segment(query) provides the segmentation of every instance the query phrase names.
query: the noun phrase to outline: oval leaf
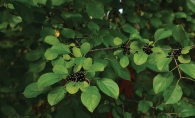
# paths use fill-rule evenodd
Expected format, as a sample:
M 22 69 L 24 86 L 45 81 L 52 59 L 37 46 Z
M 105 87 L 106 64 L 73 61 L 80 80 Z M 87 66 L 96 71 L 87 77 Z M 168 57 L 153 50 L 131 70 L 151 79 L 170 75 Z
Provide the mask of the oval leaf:
M 58 54 L 53 50 L 49 48 L 48 48 L 45 53 L 44 55 L 47 60 L 52 60 L 58 57 Z
M 49 104 L 52 106 L 58 103 L 59 102 L 65 97 L 66 91 L 64 86 L 62 86 L 54 88 L 52 91 L 50 91 L 47 97 Z
M 42 93 L 46 92 L 48 89 L 47 87 L 43 87 L 39 88 L 37 82 L 33 83 L 32 83 L 28 85 L 25 89 L 23 93 L 26 98 L 33 98 L 37 96 Z
M 172 35 L 172 31 L 171 30 L 159 29 L 155 32 L 154 37 L 154 39 L 157 41 L 171 36 Z
M 89 72 L 99 71 L 103 71 L 104 69 L 104 65 L 100 63 L 96 63 L 92 65 L 88 71 Z
M 134 61 L 136 65 L 140 65 L 144 64 L 147 60 L 148 59 L 148 55 L 143 52 L 139 52 L 135 54 L 134 55 Z
M 72 48 L 73 54 L 75 57 L 81 57 L 82 56 L 81 51 L 79 48 L 75 47 Z
M 101 91 L 105 93 L 107 95 L 113 98 L 117 99 L 119 95 L 119 88 L 117 84 L 112 80 L 110 79 L 104 78 L 100 80 L 97 80 L 97 84 Z
M 98 87 L 92 86 L 88 86 L 90 87 L 85 88 L 84 92 L 81 94 L 81 100 L 84 106 L 91 112 L 93 112 L 95 108 L 96 108 L 100 101 L 101 97 L 101 96 L 97 88 Z
M 178 25 L 177 25 L 173 28 L 172 33 L 175 40 L 181 43 L 185 40 L 183 39 L 186 39 L 185 31 L 183 27 L 184 26 Z
M 61 32 L 62 35 L 67 38 L 74 38 L 75 37 L 75 33 L 72 29 L 68 28 L 63 28 Z
M 163 92 L 163 94 L 164 100 L 166 104 L 173 104 L 178 102 L 181 98 L 183 93 L 182 94 L 182 89 L 181 88 L 178 84 L 175 86 L 171 86 Z
M 159 59 L 157 62 L 157 68 L 160 70 L 162 70 L 168 66 L 166 65 L 170 65 L 169 64 L 172 60 L 172 58 L 161 58 L 163 59 Z
M 51 48 L 53 50 L 57 53 L 60 54 L 69 54 L 70 52 L 70 51 L 67 45 L 66 45 L 62 43 L 56 43 L 58 44 L 54 44 Z
M 47 44 L 53 45 L 59 43 L 60 43 L 58 39 L 59 38 L 54 37 L 56 36 L 48 35 L 50 36 L 46 36 L 44 40 L 44 42 L 49 43 Z
M 82 54 L 86 54 L 90 49 L 90 44 L 86 42 L 87 43 L 84 43 L 82 44 L 80 49 Z
M 146 113 L 150 108 L 151 106 L 152 108 L 153 103 L 149 101 L 144 100 L 140 100 L 142 101 L 139 101 L 138 108 L 142 113 Z
M 127 56 L 123 56 L 120 60 L 120 65 L 124 68 L 128 66 L 129 64 L 129 58 Z
M 103 3 L 100 3 L 96 1 L 90 1 L 92 2 L 87 2 L 86 8 L 88 15 L 92 17 L 93 18 L 99 18 L 103 17 L 104 13 L 104 8 L 102 4 Z
M 68 72 L 67 68 L 63 65 L 55 65 L 53 69 L 53 72 L 57 74 L 68 74 Z
M 195 64 L 179 64 L 179 68 L 185 73 L 191 77 L 195 79 L 195 71 L 194 73 L 195 68 Z
M 114 43 L 115 45 L 119 45 L 123 43 L 123 40 L 121 38 L 117 37 L 115 38 L 114 39 Z
M 38 87 L 44 87 L 52 85 L 57 82 L 61 80 L 62 78 L 58 75 L 54 73 L 46 73 L 42 75 L 41 75 L 37 82 L 38 83 Z
M 87 58 L 84 60 L 83 67 L 85 70 L 89 70 L 92 65 L 92 59 L 91 58 Z
M 156 94 L 164 90 L 168 87 L 169 87 L 173 80 L 173 76 L 172 72 L 167 72 L 165 73 L 161 73 L 154 77 L 153 83 L 153 87 L 154 91 Z
M 76 82 L 70 81 L 72 82 L 69 82 L 66 86 L 67 93 L 68 92 L 71 94 L 76 94 L 74 93 L 78 92 L 79 88 L 79 84 Z

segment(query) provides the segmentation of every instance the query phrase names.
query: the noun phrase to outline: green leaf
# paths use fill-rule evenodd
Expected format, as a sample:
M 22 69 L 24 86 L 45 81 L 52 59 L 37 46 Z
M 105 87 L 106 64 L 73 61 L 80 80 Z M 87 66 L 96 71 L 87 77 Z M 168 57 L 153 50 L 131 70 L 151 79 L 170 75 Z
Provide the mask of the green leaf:
M 65 63 L 65 65 L 68 69 L 69 68 L 73 67 L 75 63 L 75 59 L 73 58 L 72 57 L 70 61 Z
M 168 66 L 166 65 L 170 65 L 169 64 L 172 60 L 172 58 L 162 58 L 158 60 L 157 61 L 157 68 L 160 70 L 162 70 Z
M 148 59 L 148 55 L 143 52 L 139 52 L 135 54 L 134 53 L 134 58 L 133 59 L 136 65 L 140 65 L 144 64 L 147 60 Z
M 129 112 L 125 112 L 124 115 L 124 117 L 122 118 L 132 118 L 131 114 Z
M 104 69 L 104 65 L 100 63 L 96 63 L 92 65 L 88 71 L 89 72 L 93 72 L 96 71 L 94 72 L 99 71 L 103 71 Z
M 167 38 L 171 36 L 172 36 L 172 31 L 170 30 L 166 30 L 162 28 L 160 29 L 159 29 L 155 32 L 154 37 L 154 38 L 156 41 Z
M 50 91 L 47 97 L 48 103 L 52 106 L 56 104 L 62 100 L 64 98 L 67 91 L 66 91 L 64 86 L 60 86 L 55 88 L 51 91 Z
M 49 36 L 53 36 L 54 34 L 54 29 L 50 27 L 45 27 L 47 28 L 43 28 L 40 32 L 41 37 L 45 39 L 45 37 L 49 35 Z M 51 43 L 52 43 L 52 41 L 48 41 Z M 46 43 L 47 43 L 47 42 L 46 41 Z
M 92 18 L 99 18 L 103 17 L 104 13 L 104 8 L 102 4 L 103 3 L 100 3 L 96 1 L 89 1 L 91 2 L 87 2 L 86 9 L 89 16 L 92 16 Z
M 28 85 L 25 89 L 23 93 L 26 98 L 32 98 L 36 97 L 40 94 L 45 92 L 49 89 L 46 87 L 40 87 L 39 89 L 37 82 L 33 83 L 32 83 Z
M 71 81 L 72 82 L 70 82 L 66 85 L 66 89 L 68 93 L 73 94 L 77 93 L 79 89 L 79 83 Z
M 64 59 L 60 56 L 54 60 L 51 61 L 52 66 L 59 65 L 64 65 L 65 62 Z
M 120 60 L 120 65 L 124 68 L 128 66 L 129 64 L 129 58 L 127 56 L 123 56 Z
M 33 50 L 28 53 L 25 55 L 25 59 L 27 59 L 29 61 L 35 61 L 42 57 L 43 53 L 44 55 L 44 50 L 40 49 L 35 49 L 37 50 Z
M 57 6 L 69 1 L 70 0 L 51 0 L 51 4 L 54 6 Z
M 189 53 L 189 52 L 191 48 L 190 46 L 187 46 L 183 48 L 181 52 L 182 54 L 186 54 Z
M 121 38 L 117 37 L 115 38 L 114 39 L 114 44 L 117 45 L 121 45 L 123 41 Z
M 100 101 L 101 97 L 101 96 L 97 88 L 98 87 L 92 86 L 88 86 L 90 87 L 85 88 L 84 92 L 81 94 L 81 101 L 86 108 L 91 112 L 93 112 L 95 108 L 96 108 Z
M 122 26 L 124 31 L 128 33 L 133 34 L 140 33 L 136 30 L 138 29 L 136 29 L 130 25 L 129 24 L 125 24 Z
M 185 12 L 176 12 L 175 15 L 176 18 L 186 18 L 187 16 Z
M 89 22 L 87 25 L 88 28 L 90 29 L 99 31 L 99 27 L 96 23 L 92 22 Z
M 64 54 L 63 57 L 64 60 L 70 60 L 71 59 L 70 55 L 66 54 Z
M 132 33 L 134 34 L 130 35 L 130 40 L 137 39 L 138 39 L 143 42 L 144 42 L 143 38 L 141 37 L 139 33 Z
M 74 73 L 79 72 L 81 70 L 82 66 L 83 65 L 76 65 L 73 70 Z
M 37 83 L 38 83 L 38 87 L 46 87 L 52 85 L 57 82 L 63 79 L 58 75 L 54 73 L 46 73 L 42 75 L 41 75 L 38 80 Z
M 68 74 L 68 72 L 67 68 L 63 65 L 55 65 L 53 69 L 53 72 L 57 74 Z
M 80 49 L 82 54 L 86 54 L 89 50 L 90 51 L 91 48 L 89 43 L 87 42 L 86 42 L 82 44 Z
M 38 61 L 34 62 L 31 62 L 29 65 L 29 71 L 32 72 L 37 73 L 38 72 L 42 72 L 40 71 L 44 70 L 45 66 L 46 66 L 46 62 L 41 60 Z
M 82 92 L 83 92 L 85 88 L 89 86 L 89 83 L 85 81 L 83 82 L 79 82 L 79 87 Z
M 0 23 L 7 21 L 10 15 L 10 13 L 8 9 L 6 7 L 2 6 L 0 8 L 0 17 L 1 15 Z
M 85 70 L 89 70 L 92 65 L 92 59 L 91 58 L 87 58 L 84 60 L 83 67 Z
M 81 51 L 79 48 L 75 47 L 72 48 L 73 54 L 75 57 L 81 57 L 82 56 Z
M 60 54 L 69 54 L 70 52 L 70 51 L 67 45 L 66 45 L 62 43 L 56 43 L 58 44 L 54 44 L 51 48 L 53 50 L 57 53 Z
M 50 36 L 46 36 L 44 40 L 44 42 L 49 43 L 47 44 L 53 45 L 59 43 L 60 43 L 58 39 L 59 38 L 54 37 L 56 36 L 48 35 Z
M 150 108 L 151 106 L 152 108 L 153 103 L 149 101 L 144 100 L 141 100 L 141 102 L 140 100 L 138 104 L 138 108 L 142 113 L 146 113 Z
M 75 37 L 75 33 L 72 29 L 68 28 L 63 28 L 61 32 L 62 35 L 67 38 L 74 38 Z
M 132 50 L 134 50 L 134 52 L 140 50 L 141 46 L 139 43 L 140 42 L 134 41 L 130 44 L 131 51 Z
M 55 51 L 50 48 L 48 48 L 45 53 L 44 55 L 47 60 L 52 60 L 58 57 L 58 55 Z
M 194 73 L 195 68 L 195 64 L 179 64 L 179 68 L 185 73 L 191 77 L 195 79 L 195 71 Z
M 193 0 L 187 0 L 187 4 L 188 8 L 194 12 L 195 14 L 195 1 Z
M 5 115 L 11 117 L 9 116 L 13 116 L 16 115 L 16 111 L 13 107 L 9 106 L 4 106 L 2 107 L 1 108 L 1 112 Z
M 162 24 L 162 20 L 160 18 L 154 17 L 150 19 L 150 22 L 154 27 L 159 28 Z
M 100 90 L 107 95 L 113 98 L 117 99 L 119 95 L 119 88 L 117 84 L 112 80 L 107 78 L 102 78 L 104 79 L 97 80 L 97 84 Z
M 29 21 L 33 21 L 34 17 L 31 9 L 27 6 L 26 5 L 26 4 L 16 1 L 14 1 L 13 3 L 12 1 L 15 10 L 18 14 L 19 15 L 21 16 L 23 20 Z
M 180 55 L 178 58 L 179 62 L 182 63 L 188 63 L 192 60 L 191 59 L 189 55 Z
M 156 94 L 162 91 L 163 91 L 168 87 L 169 87 L 173 80 L 173 73 L 171 72 L 164 72 L 166 73 L 161 73 L 154 77 L 153 83 L 153 87 L 154 91 Z
M 110 63 L 116 74 L 121 78 L 122 78 L 126 80 L 130 80 L 130 75 L 129 71 L 125 68 L 122 68 L 117 60 L 113 58 L 114 59 L 110 59 Z
M 178 102 L 181 98 L 183 93 L 181 88 L 177 83 L 175 86 L 171 86 L 163 92 L 163 96 L 164 98 L 165 104 L 173 104 Z
M 181 43 L 185 40 L 186 40 L 185 30 L 184 30 L 183 26 L 179 25 L 177 25 L 173 28 L 172 33 L 175 40 Z
M 129 22 L 134 23 L 140 23 L 140 19 L 138 15 L 130 14 L 129 14 L 127 19 L 128 19 Z

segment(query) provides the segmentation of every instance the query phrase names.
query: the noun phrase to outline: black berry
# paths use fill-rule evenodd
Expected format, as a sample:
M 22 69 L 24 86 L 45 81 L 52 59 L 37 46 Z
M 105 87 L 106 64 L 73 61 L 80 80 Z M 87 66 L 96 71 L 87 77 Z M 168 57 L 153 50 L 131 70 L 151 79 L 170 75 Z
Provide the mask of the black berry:
M 123 53 L 124 55 L 128 54 L 129 56 L 130 52 L 130 47 L 125 43 L 124 42 L 121 46 L 122 49 L 123 47 Z
M 151 49 L 154 47 L 152 46 L 147 43 L 146 44 L 143 48 L 143 51 L 147 54 L 149 55 L 153 53 L 153 51 Z
M 82 82 L 85 81 L 85 76 L 83 71 L 80 71 L 74 74 L 70 74 L 67 78 L 67 81 L 73 81 L 78 82 L 78 81 Z

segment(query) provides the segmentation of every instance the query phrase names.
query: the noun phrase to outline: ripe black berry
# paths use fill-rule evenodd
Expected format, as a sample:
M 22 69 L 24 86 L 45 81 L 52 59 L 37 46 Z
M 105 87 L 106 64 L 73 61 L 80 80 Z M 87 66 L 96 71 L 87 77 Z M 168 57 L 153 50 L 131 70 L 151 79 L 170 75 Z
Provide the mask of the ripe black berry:
M 85 76 L 83 71 L 80 71 L 74 74 L 70 74 L 67 78 L 67 81 L 73 81 L 78 82 L 78 81 L 82 82 L 85 81 Z
M 177 60 L 179 55 L 180 57 L 182 49 L 183 48 L 177 48 L 179 49 L 174 49 L 173 51 L 168 53 L 169 56 L 167 57 L 171 57 L 171 53 L 172 55 L 172 57 L 176 58 Z M 177 43 L 176 46 L 178 47 Z
M 130 52 L 130 48 L 127 44 L 123 43 L 121 46 L 122 49 L 123 47 L 123 53 L 124 55 L 128 54 L 129 56 Z
M 149 55 L 153 53 L 153 51 L 151 49 L 154 47 L 152 46 L 147 43 L 146 44 L 143 48 L 143 51 L 147 54 Z

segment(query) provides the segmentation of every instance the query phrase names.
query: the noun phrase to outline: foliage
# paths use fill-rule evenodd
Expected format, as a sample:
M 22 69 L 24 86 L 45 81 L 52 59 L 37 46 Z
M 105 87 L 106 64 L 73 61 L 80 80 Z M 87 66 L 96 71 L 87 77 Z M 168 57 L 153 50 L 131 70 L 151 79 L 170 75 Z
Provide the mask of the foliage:
M 162 118 L 173 117 L 191 117 L 195 116 L 195 85 L 195 58 L 194 54 L 195 20 L 194 21 L 195 4 L 193 0 L 120 0 L 5 0 L 0 0 L 0 82 L 0 106 L 1 110 L 0 115 L 3 118 L 7 117 L 14 118 L 37 118 L 41 117 L 48 118 L 89 118 L 93 117 L 100 118 L 129 118 L 133 117 L 137 118 L 146 117 Z

